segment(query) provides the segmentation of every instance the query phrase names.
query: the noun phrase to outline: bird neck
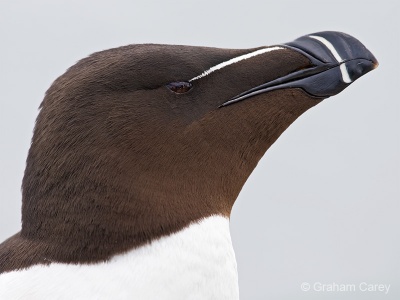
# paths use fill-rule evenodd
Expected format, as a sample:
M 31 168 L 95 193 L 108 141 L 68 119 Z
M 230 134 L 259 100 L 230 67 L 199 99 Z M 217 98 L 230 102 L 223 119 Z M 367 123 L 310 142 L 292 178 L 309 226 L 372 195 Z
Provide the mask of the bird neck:
M 38 299 L 58 298 L 73 298 L 85 291 L 95 298 L 106 298 L 112 299 L 119 294 L 122 298 L 128 294 L 130 299 L 157 299 L 161 296 L 166 299 L 187 299 L 191 298 L 208 299 L 214 298 L 230 300 L 239 298 L 238 287 L 237 268 L 229 230 L 229 218 L 214 215 L 191 224 L 187 227 L 176 233 L 157 239 L 146 245 L 115 256 L 105 263 L 91 264 L 66 264 L 54 262 L 47 266 L 35 265 L 28 269 L 3 274 L 0 279 L 0 286 L 6 286 L 0 292 L 1 299 L 20 299 L 30 291 L 35 290 L 35 294 Z M 19 284 L 24 281 L 23 287 Z

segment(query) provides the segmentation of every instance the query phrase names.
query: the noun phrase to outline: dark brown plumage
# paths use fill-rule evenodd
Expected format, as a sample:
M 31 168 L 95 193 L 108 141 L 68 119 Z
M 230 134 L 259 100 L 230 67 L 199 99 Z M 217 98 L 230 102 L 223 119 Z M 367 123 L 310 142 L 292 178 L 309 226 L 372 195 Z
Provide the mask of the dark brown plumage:
M 0 244 L 0 273 L 54 261 L 69 263 L 90 263 L 106 260 L 113 256 L 179 230 L 202 218 L 216 214 L 229 216 L 237 195 L 262 156 L 290 124 L 304 112 L 321 101 L 299 88 L 285 88 L 267 92 L 225 107 L 219 107 L 234 96 L 271 81 L 313 66 L 308 56 L 291 48 L 287 48 L 262 54 L 225 67 L 209 76 L 194 81 L 192 87 L 177 88 L 178 94 L 167 88 L 168 83 L 189 80 L 212 66 L 257 49 L 237 50 L 197 47 L 147 44 L 126 46 L 96 53 L 80 61 L 53 83 L 42 102 L 27 160 L 23 184 L 22 231 Z
M 188 94 L 174 94 L 164 86 L 170 82 L 188 80 L 215 64 L 254 50 L 232 50 L 198 47 L 155 45 L 133 45 L 100 52 L 80 61 L 55 81 L 47 92 L 37 119 L 23 182 L 23 222 L 22 231 L 0 245 L 0 268 L 2 272 L 39 263 L 59 262 L 92 262 L 109 259 L 112 255 L 144 244 L 151 240 L 178 230 L 196 220 L 214 214 L 229 215 L 233 204 L 244 183 L 265 151 L 294 120 L 307 109 L 319 102 L 300 90 L 281 90 L 224 108 L 217 108 L 225 101 L 239 93 L 264 82 L 308 66 L 309 60 L 292 50 L 280 50 L 229 66 L 224 70 L 198 81 Z

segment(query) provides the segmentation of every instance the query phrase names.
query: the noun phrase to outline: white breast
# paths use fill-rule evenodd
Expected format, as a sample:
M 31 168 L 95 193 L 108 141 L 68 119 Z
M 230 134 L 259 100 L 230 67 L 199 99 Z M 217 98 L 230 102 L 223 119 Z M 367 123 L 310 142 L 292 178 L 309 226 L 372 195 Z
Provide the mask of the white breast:
M 0 275 L 0 299 L 4 300 L 13 299 L 86 299 L 161 299 L 239 299 L 236 259 L 232 246 L 229 229 L 229 220 L 221 216 L 213 216 L 191 225 L 178 233 L 160 239 L 150 244 L 121 255 L 116 256 L 108 262 L 90 265 L 82 265 L 52 264 L 48 266 L 34 266 L 26 270 L 7 273 Z

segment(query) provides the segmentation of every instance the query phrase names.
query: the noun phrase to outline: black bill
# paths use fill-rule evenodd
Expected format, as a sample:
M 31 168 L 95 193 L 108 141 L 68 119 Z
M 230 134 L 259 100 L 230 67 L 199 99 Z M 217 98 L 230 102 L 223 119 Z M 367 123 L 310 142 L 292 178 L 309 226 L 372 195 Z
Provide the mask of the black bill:
M 312 96 L 319 98 L 326 98 L 337 94 L 340 92 L 361 76 L 376 68 L 378 64 L 377 60 L 373 55 L 360 41 L 349 35 L 339 32 L 326 31 L 303 36 L 292 42 L 281 45 L 283 47 L 289 48 L 301 53 L 310 59 L 311 63 L 310 68 L 300 70 L 258 86 L 238 95 L 221 105 L 226 106 L 256 95 L 279 89 L 294 88 L 300 88 Z

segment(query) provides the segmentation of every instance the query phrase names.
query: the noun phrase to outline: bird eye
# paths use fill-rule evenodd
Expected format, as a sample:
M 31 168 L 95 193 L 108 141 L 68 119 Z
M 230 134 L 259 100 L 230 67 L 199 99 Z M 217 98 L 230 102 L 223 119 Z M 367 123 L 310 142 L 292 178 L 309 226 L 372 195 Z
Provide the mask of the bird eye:
M 188 92 L 192 87 L 192 84 L 189 82 L 173 82 L 166 85 L 169 89 L 175 93 L 180 94 Z

